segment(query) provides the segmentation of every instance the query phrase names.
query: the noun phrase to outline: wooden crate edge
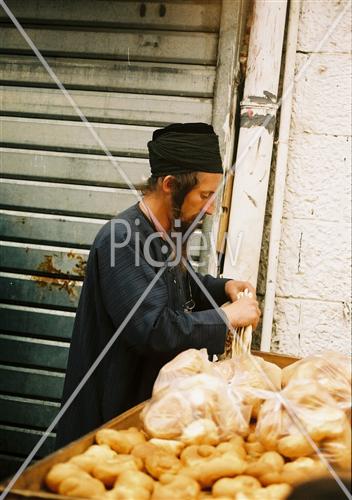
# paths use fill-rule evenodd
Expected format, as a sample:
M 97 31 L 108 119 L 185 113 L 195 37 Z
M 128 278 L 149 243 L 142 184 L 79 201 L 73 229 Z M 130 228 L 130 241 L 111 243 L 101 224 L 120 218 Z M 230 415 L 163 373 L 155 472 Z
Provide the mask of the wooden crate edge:
M 15 486 L 9 493 L 8 498 L 13 499 L 29 498 L 34 499 L 68 500 L 74 497 L 68 497 L 47 492 L 41 488 L 43 484 L 43 479 L 50 468 L 56 463 L 62 462 L 67 460 L 71 457 L 84 451 L 89 446 L 94 443 L 94 437 L 98 429 L 96 429 L 64 447 L 56 451 L 29 467 L 22 475 Z M 98 428 L 124 428 L 137 425 L 140 413 L 146 402 L 143 402 L 112 419 Z M 259 351 L 253 351 L 252 354 L 262 357 L 264 360 L 273 362 L 282 368 L 300 359 L 291 356 Z M 8 478 L 0 483 L 0 492 L 5 489 L 11 478 Z

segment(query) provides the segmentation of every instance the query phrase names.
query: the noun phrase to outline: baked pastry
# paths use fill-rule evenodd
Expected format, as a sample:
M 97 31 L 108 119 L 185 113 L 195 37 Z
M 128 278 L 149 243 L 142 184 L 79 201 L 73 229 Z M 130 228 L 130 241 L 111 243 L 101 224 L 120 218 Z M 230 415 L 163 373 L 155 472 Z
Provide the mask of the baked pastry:
M 246 475 L 249 475 L 255 477 L 259 477 L 269 472 L 281 472 L 285 462 L 282 456 L 278 453 L 274 451 L 269 451 L 264 453 L 256 460 L 249 462 L 247 466 L 245 471 Z
M 259 477 L 260 482 L 265 485 L 284 483 L 292 485 L 305 481 L 314 477 L 318 477 L 323 475 L 326 473 L 326 469 L 322 462 L 309 457 L 300 457 L 293 461 L 285 463 L 280 472 L 276 471 L 267 473 Z
M 104 499 L 117 500 L 149 500 L 154 487 L 154 480 L 148 475 L 139 471 L 128 470 L 120 474 L 114 484 L 114 487 L 105 495 Z
M 232 391 L 230 386 L 224 381 L 217 377 L 204 374 L 199 374 L 184 382 L 179 388 L 187 395 L 187 399 L 191 402 L 194 417 L 208 419 L 212 420 L 218 427 L 220 439 L 225 440 L 237 434 L 244 436 L 248 434 L 249 430 L 250 408 L 243 405 L 239 397 Z
M 184 428 L 192 421 L 193 417 L 192 409 L 190 404 L 186 397 L 179 391 L 169 391 L 160 397 L 152 400 L 144 407 L 141 416 L 145 429 L 149 436 L 164 439 L 177 439 L 182 433 Z
M 201 486 L 206 488 L 211 486 L 219 479 L 225 477 L 233 477 L 243 473 L 246 467 L 246 462 L 235 453 L 228 452 L 223 454 L 215 454 L 203 459 L 198 462 L 181 469 L 179 473 L 191 477 L 200 483 Z
M 158 448 L 169 453 L 171 453 L 177 456 L 179 456 L 181 452 L 185 446 L 185 444 L 179 441 L 175 440 L 171 440 L 155 438 L 153 438 L 149 440 L 150 444 L 154 445 Z
M 190 477 L 166 474 L 161 476 L 159 482 L 155 483 L 154 491 L 152 496 L 152 500 L 198 500 L 199 497 L 200 487 L 198 483 Z
M 148 442 L 138 444 L 132 449 L 131 454 L 131 455 L 140 459 L 144 462 L 147 457 L 148 456 L 155 452 L 161 451 L 160 450 L 160 448 L 156 446 L 157 445 L 151 443 L 151 441 L 146 441 Z
M 267 450 L 276 450 L 286 457 L 295 458 L 311 455 L 316 449 L 315 443 L 319 443 L 324 440 L 336 438 L 342 434 L 347 418 L 345 413 L 328 394 L 320 385 L 312 381 L 308 384 L 290 383 L 281 393 L 281 400 L 277 397 L 269 397 L 262 405 L 258 417 L 256 429 L 256 436 Z M 284 406 L 280 400 L 286 401 Z
M 296 384 L 302 382 L 308 384 L 312 381 L 317 384 L 333 398 L 337 404 L 339 408 L 349 412 L 351 407 L 351 357 L 337 352 L 326 351 L 323 353 L 311 356 L 298 361 L 286 367 L 282 371 L 282 385 L 285 387 L 292 382 Z
M 68 462 L 76 465 L 90 474 L 94 467 L 98 462 L 115 458 L 118 454 L 109 447 L 110 446 L 104 445 L 92 445 L 82 454 L 77 455 L 71 458 Z
M 159 479 L 162 474 L 168 473 L 175 474 L 179 471 L 181 467 L 181 463 L 179 459 L 173 454 L 165 452 L 161 450 L 153 453 L 146 457 L 145 463 L 145 467 L 149 474 L 155 478 L 155 479 Z
M 312 422 L 307 422 L 307 431 L 314 441 L 318 442 L 324 439 L 333 439 L 337 438 L 343 434 L 347 421 L 347 417 L 343 411 L 337 407 L 328 406 L 320 409 L 315 412 L 315 418 Z
M 73 497 L 77 497 L 88 498 L 98 497 L 104 495 L 106 491 L 103 483 L 97 479 L 93 478 L 88 474 L 86 475 L 74 475 L 67 477 L 59 484 L 58 489 L 58 493 L 61 495 L 65 495 Z
M 272 391 L 281 389 L 281 370 L 278 366 L 266 361 L 259 357 L 246 354 L 239 356 L 235 356 L 232 360 L 234 367 L 234 374 L 230 382 L 233 392 L 242 399 L 243 404 L 250 406 L 252 408 L 251 413 L 252 418 L 256 418 L 263 399 L 253 391 L 253 389 L 260 390 Z
M 209 361 L 206 349 L 196 350 L 198 349 L 189 349 L 183 352 L 182 352 L 169 362 L 162 367 L 154 383 L 152 396 L 154 397 L 156 394 L 170 387 L 174 383 L 182 379 L 187 378 L 200 373 L 212 373 L 212 365 Z
M 102 481 L 107 487 L 111 487 L 115 482 L 118 476 L 123 472 L 129 470 L 137 471 L 143 469 L 143 462 L 141 459 L 131 455 L 125 455 L 121 454 L 113 459 L 107 460 L 96 464 L 92 471 L 92 475 L 96 478 Z
M 156 390 L 152 399 L 146 406 L 141 415 L 145 430 L 149 436 L 164 439 L 179 439 L 187 444 L 218 443 L 220 439 L 227 439 L 236 433 L 243 435 L 247 435 L 250 416 L 250 408 L 243 407 L 242 402 L 231 389 L 226 381 L 219 376 L 215 371 L 204 354 L 200 355 L 198 351 L 191 350 L 178 356 L 168 365 L 163 368 L 160 373 L 160 380 L 164 380 L 161 373 L 173 373 L 173 369 L 182 370 L 183 376 L 175 377 L 171 386 L 166 390 L 165 386 Z M 192 360 L 191 366 L 186 363 Z M 170 365 L 175 361 L 175 366 Z
M 308 456 L 312 454 L 314 450 L 310 441 L 305 436 L 301 434 L 295 433 L 283 437 L 278 440 L 277 447 L 278 452 L 282 455 L 291 459 L 295 458 Z
M 223 359 L 225 360 L 218 361 L 213 363 L 213 369 L 214 369 L 216 373 L 218 373 L 220 377 L 228 382 L 233 378 L 235 371 L 235 364 L 233 359 Z
M 293 461 L 285 464 L 282 470 L 282 474 L 283 482 L 293 485 L 300 482 L 305 481 L 312 478 L 321 476 L 326 474 L 327 470 L 324 464 L 318 459 L 314 459 L 307 457 L 300 457 Z
M 186 445 L 199 444 L 205 444 L 214 445 L 218 444 L 220 440 L 219 431 L 217 425 L 213 422 L 215 421 L 206 418 L 195 420 L 185 427 L 179 439 Z
M 132 450 L 132 448 L 138 444 L 143 443 L 146 441 L 144 434 L 134 427 L 132 427 L 126 430 L 102 429 L 97 431 L 95 438 L 97 443 L 100 445 L 106 444 L 107 445 L 118 453 L 127 454 Z
M 128 470 L 121 473 L 114 484 L 114 489 L 118 485 L 130 486 L 134 486 L 146 489 L 147 491 L 152 492 L 154 485 L 154 480 L 147 474 L 140 471 Z
M 285 500 L 292 491 L 292 487 L 285 483 L 276 484 L 272 485 L 262 488 L 253 491 L 251 500 Z M 239 497 L 236 497 L 236 500 L 239 500 Z
M 259 458 L 266 450 L 266 449 L 261 442 L 257 441 L 253 441 L 249 442 L 244 442 L 244 447 L 248 456 L 255 459 L 255 458 Z
M 104 495 L 106 491 L 103 483 L 97 479 L 93 478 L 85 471 L 73 463 L 66 462 L 55 464 L 48 473 L 45 479 L 47 485 L 51 491 L 64 495 L 90 498 L 93 497 Z
M 275 471 L 273 472 L 268 472 L 259 477 L 259 479 L 262 485 L 265 486 L 273 485 L 283 483 L 283 478 L 281 472 L 283 471 L 277 472 L 279 471 Z
M 334 439 L 328 439 L 322 442 L 321 446 L 321 450 L 325 457 L 333 464 L 339 468 L 346 471 L 351 471 L 351 458 L 352 454 L 351 447 L 351 443 L 352 439 L 351 434 L 351 427 L 349 423 L 346 418 L 346 420 L 343 433 L 338 437 Z
M 222 454 L 229 452 L 233 452 L 237 454 L 239 456 L 244 459 L 246 459 L 247 455 L 247 454 L 245 446 L 245 442 L 242 436 L 234 435 L 229 441 L 221 442 L 216 448 L 216 450 Z
M 234 478 L 223 478 L 215 482 L 212 488 L 212 493 L 213 497 L 218 497 L 227 496 L 233 498 L 237 493 L 242 492 L 246 493 L 251 491 L 255 489 L 261 488 L 260 482 L 255 478 L 248 475 L 239 475 Z
M 47 474 L 45 480 L 46 484 L 50 490 L 54 492 L 58 492 L 58 489 L 61 482 L 68 477 L 75 476 L 79 476 L 88 477 L 90 476 L 86 473 L 76 465 L 68 462 L 64 463 L 59 463 L 54 465 Z
M 210 456 L 219 455 L 216 448 L 210 445 L 190 445 L 185 448 L 182 452 L 180 457 L 182 464 L 187 466 L 191 466 L 196 463 L 201 461 L 205 458 L 209 458 Z
M 101 500 L 149 500 L 151 497 L 151 493 L 144 489 L 139 487 L 133 487 L 121 485 L 110 490 L 103 496 L 98 498 Z
M 205 490 L 201 490 L 199 495 L 198 500 L 208 500 L 212 498 L 213 498 L 211 491 Z

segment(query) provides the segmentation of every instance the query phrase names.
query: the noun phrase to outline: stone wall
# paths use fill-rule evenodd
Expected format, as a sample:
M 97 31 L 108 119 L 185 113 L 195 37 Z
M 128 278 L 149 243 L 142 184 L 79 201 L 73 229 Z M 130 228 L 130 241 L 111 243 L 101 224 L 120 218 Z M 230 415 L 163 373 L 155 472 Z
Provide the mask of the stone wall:
M 350 332 L 351 254 L 351 127 L 351 12 L 349 8 L 321 47 L 317 49 L 318 44 L 326 35 L 347 2 L 338 0 L 302 0 L 296 60 L 296 75 L 307 62 L 306 69 L 294 86 L 293 104 L 281 243 L 279 261 L 272 343 L 272 351 L 302 356 L 328 349 L 349 353 L 351 348 Z M 264 235 L 261 268 L 258 285 L 258 294 L 265 295 L 265 266 L 270 228 L 271 198 L 269 194 Z M 268 192 L 272 194 L 274 174 Z

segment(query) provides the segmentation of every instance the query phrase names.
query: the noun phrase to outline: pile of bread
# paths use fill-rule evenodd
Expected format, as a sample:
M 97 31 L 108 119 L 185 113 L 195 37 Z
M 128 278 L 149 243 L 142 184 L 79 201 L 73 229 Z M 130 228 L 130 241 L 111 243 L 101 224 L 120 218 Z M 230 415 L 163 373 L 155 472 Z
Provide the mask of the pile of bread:
M 335 353 L 309 357 L 283 369 L 254 356 L 246 355 L 215 363 L 209 363 L 206 351 L 190 350 L 179 355 L 161 370 L 154 386 L 153 395 L 142 411 L 143 429 L 132 428 L 125 430 L 101 429 L 96 432 L 96 443 L 82 454 L 73 457 L 67 462 L 54 465 L 46 477 L 46 484 L 53 492 L 74 497 L 126 500 L 205 500 L 212 497 L 221 500 L 280 500 L 286 498 L 295 484 L 327 473 L 327 467 L 333 467 L 338 473 L 351 469 L 351 371 L 349 358 Z

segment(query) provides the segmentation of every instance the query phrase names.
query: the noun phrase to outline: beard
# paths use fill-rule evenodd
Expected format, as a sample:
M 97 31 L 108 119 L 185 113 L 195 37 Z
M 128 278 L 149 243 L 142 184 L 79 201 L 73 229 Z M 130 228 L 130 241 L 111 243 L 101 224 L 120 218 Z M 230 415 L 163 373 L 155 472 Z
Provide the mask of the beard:
M 199 226 L 200 220 L 195 223 L 196 215 L 190 219 L 174 219 L 172 225 L 171 236 L 171 240 L 173 240 L 176 248 L 180 251 L 180 246 L 177 245 L 177 240 L 179 243 L 182 239 L 181 252 L 181 257 L 188 261 L 192 261 L 192 257 L 190 253 L 190 249 L 188 245 L 190 238 L 192 234 Z M 183 260 L 181 258 L 180 264 L 180 268 L 183 272 L 187 271 Z
M 183 219 L 182 216 L 178 218 L 174 218 L 172 224 L 172 230 L 176 233 L 181 233 L 183 238 L 187 233 L 187 237 L 184 242 L 186 244 L 189 238 L 196 229 L 199 229 L 199 227 L 202 223 L 204 219 L 204 216 L 200 219 L 195 222 L 198 215 L 197 214 L 192 217 L 187 219 Z
M 188 233 L 187 236 L 187 240 L 195 230 L 197 228 L 198 224 L 194 224 L 194 222 L 195 218 L 194 218 L 190 220 L 185 220 L 179 219 L 179 226 L 174 230 L 181 233 L 183 237 Z M 188 230 L 192 227 L 191 231 Z
M 176 244 L 177 238 L 182 238 L 182 246 L 181 251 L 182 257 L 188 260 L 188 245 L 189 239 L 192 234 L 199 226 L 204 220 L 205 214 L 195 223 L 195 220 L 199 214 L 197 213 L 190 217 L 186 219 L 182 216 L 181 208 L 181 204 L 177 202 L 174 197 L 171 209 L 172 213 L 172 221 L 171 238 Z M 186 271 L 184 264 L 181 259 L 180 265 L 181 271 Z M 185 238 L 186 233 L 187 237 Z

